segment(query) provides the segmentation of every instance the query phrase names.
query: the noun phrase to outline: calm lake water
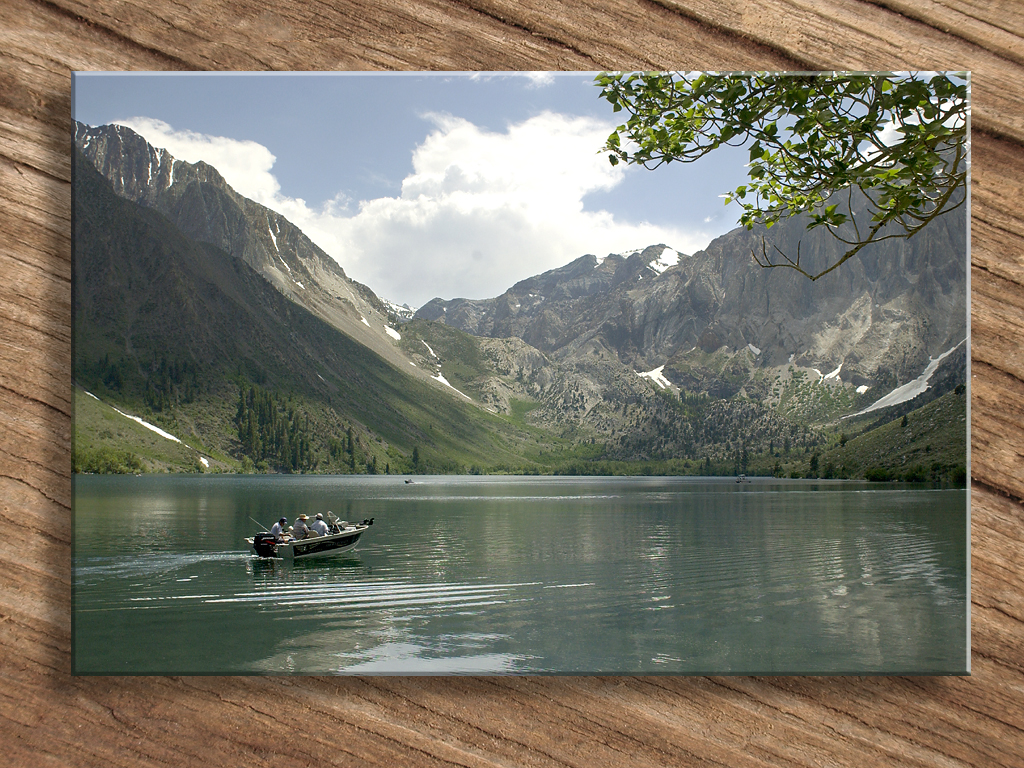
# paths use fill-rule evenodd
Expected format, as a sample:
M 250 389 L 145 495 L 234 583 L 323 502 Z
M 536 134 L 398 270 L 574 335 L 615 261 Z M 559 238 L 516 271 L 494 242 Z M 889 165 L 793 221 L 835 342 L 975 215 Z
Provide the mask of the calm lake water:
M 399 477 L 197 476 L 75 477 L 74 664 L 77 673 L 447 674 L 640 673 L 964 673 L 967 669 L 967 490 L 834 481 L 689 478 L 616 478 L 424 477 L 409 486 Z M 376 519 L 356 550 L 329 559 L 292 563 L 257 559 L 242 539 L 279 518 L 330 511 L 347 520 Z

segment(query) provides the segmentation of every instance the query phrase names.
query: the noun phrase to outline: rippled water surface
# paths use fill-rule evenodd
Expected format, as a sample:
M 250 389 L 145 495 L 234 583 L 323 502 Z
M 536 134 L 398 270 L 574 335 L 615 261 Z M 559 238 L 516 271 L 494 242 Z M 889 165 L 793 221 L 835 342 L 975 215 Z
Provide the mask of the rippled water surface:
M 75 478 L 74 664 L 78 673 L 504 674 L 509 673 L 965 673 L 967 666 L 967 491 L 844 482 L 686 478 L 617 479 L 425 477 L 410 485 L 396 477 L 86 477 Z M 331 558 L 293 563 L 257 559 L 242 540 L 280 517 L 329 510 L 349 521 L 374 516 L 375 523 L 355 551 Z

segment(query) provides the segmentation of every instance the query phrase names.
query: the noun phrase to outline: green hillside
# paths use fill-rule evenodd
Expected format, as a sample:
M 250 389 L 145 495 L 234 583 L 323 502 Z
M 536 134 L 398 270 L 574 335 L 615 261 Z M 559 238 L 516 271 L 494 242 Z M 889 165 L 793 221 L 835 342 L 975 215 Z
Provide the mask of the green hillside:
M 246 263 L 211 245 L 188 239 L 160 213 L 116 196 L 105 179 L 76 152 L 74 195 L 74 260 L 75 472 L 309 472 L 326 473 L 533 472 L 579 474 L 735 474 L 966 482 L 966 401 L 962 367 L 937 373 L 925 405 L 910 402 L 882 414 L 836 422 L 839 416 L 872 400 L 842 385 L 825 386 L 790 366 L 783 375 L 758 368 L 746 350 L 723 355 L 694 350 L 673 360 L 673 378 L 690 382 L 693 389 L 664 390 L 623 367 L 613 368 L 599 357 L 570 364 L 550 360 L 520 339 L 481 339 L 447 325 L 420 319 L 402 325 L 400 347 L 421 371 L 442 377 L 484 407 L 422 377 L 414 378 L 282 294 Z M 136 417 L 182 441 L 177 443 L 129 417 Z
M 510 423 L 440 388 L 412 378 L 283 296 L 245 264 L 214 247 L 186 239 L 162 215 L 115 196 L 95 170 L 77 155 L 75 187 L 75 382 L 99 398 L 220 456 L 225 469 L 294 470 L 278 455 L 246 456 L 237 418 L 241 391 L 267 393 L 292 439 L 306 440 L 302 471 L 461 471 L 472 465 L 516 465 L 525 434 Z M 150 436 L 133 430 L 103 428 L 92 405 L 79 399 L 80 413 L 76 415 L 76 451 L 135 451 L 147 470 L 192 471 L 196 466 L 192 456 L 153 452 Z
M 967 442 L 966 402 L 965 387 L 961 386 L 913 410 L 901 407 L 863 417 L 835 422 L 818 430 L 809 442 L 781 447 L 777 442 L 773 450 L 752 452 L 747 461 L 746 474 L 801 477 L 939 482 L 963 485 L 967 480 L 966 456 Z M 711 469 L 720 474 L 729 474 L 729 467 L 716 466 Z
M 838 476 L 857 477 L 878 480 L 945 481 L 960 484 L 966 483 L 966 449 L 968 432 L 965 387 L 961 386 L 915 410 L 876 426 L 872 424 L 866 431 L 846 439 L 842 444 L 836 443 L 822 454 L 820 462 L 822 468 L 832 464 Z

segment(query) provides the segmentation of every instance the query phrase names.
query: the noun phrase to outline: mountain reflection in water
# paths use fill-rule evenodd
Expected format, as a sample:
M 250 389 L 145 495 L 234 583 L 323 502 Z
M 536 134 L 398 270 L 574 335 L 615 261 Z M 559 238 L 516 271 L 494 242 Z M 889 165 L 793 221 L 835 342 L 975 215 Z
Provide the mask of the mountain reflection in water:
M 610 673 L 965 673 L 967 666 L 967 499 L 965 489 L 765 479 L 739 484 L 727 478 L 615 478 L 423 477 L 411 486 L 394 477 L 76 477 L 74 670 L 79 673 L 456 674 Z M 376 517 L 375 525 L 353 552 L 326 559 L 291 563 L 255 558 L 244 543 L 254 523 L 330 509 L 343 518 Z

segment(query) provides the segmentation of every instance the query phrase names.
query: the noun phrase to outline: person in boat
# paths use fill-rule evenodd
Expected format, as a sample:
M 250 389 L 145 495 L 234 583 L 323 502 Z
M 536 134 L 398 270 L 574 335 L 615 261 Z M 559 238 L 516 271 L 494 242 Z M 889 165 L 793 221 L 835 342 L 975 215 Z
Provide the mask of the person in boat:
M 301 540 L 307 538 L 309 531 L 306 522 L 309 518 L 304 514 L 300 514 L 297 518 L 293 526 L 293 537 L 297 540 Z
M 284 541 L 286 533 L 286 529 L 285 526 L 287 521 L 285 517 L 281 517 L 279 521 L 273 524 L 270 530 L 271 535 L 274 535 L 275 541 L 280 542 Z
M 312 532 L 319 536 L 326 536 L 329 532 L 328 526 L 324 520 L 324 517 L 322 513 L 317 513 L 314 521 L 311 527 Z

